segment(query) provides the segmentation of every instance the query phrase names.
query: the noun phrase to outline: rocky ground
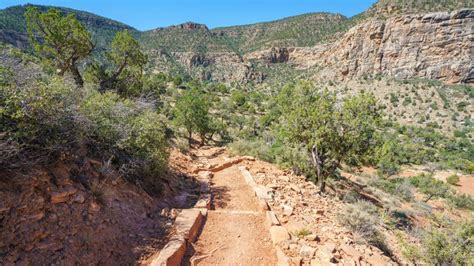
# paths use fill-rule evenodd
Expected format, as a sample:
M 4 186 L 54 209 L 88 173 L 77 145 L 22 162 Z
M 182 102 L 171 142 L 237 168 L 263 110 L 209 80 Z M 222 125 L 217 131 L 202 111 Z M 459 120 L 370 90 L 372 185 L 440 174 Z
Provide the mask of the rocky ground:
M 95 264 L 115 265 L 120 264 L 134 264 L 147 258 L 163 246 L 172 230 L 173 216 L 161 216 L 164 207 L 183 208 L 193 204 L 195 198 L 183 196 L 183 191 L 193 193 L 193 189 L 197 186 L 194 179 L 180 172 L 180 153 L 173 153 L 175 160 L 164 180 L 166 184 L 161 197 L 152 197 L 136 186 L 126 181 L 113 171 L 109 172 L 103 163 L 92 160 L 86 160 L 79 164 L 74 162 L 58 162 L 51 166 L 13 172 L 1 172 L 0 180 L 0 265 Z
M 302 177 L 280 169 L 272 164 L 246 157 L 239 160 L 231 159 L 225 148 L 203 147 L 184 154 L 176 150 L 172 150 L 170 171 L 163 181 L 165 185 L 161 197 L 151 197 L 142 190 L 119 177 L 116 173 L 105 171 L 102 163 L 89 159 L 80 164 L 68 162 L 59 162 L 47 168 L 33 169 L 19 173 L 3 172 L 0 178 L 0 265 L 37 264 L 148 264 L 170 240 L 179 234 L 176 227 L 180 213 L 199 205 L 203 177 L 209 181 L 212 201 L 201 231 L 195 231 L 197 242 L 189 244 L 183 263 L 193 265 L 239 264 L 246 265 L 273 265 L 283 261 L 291 265 L 392 265 L 405 263 L 398 250 L 395 233 L 387 229 L 383 231 L 393 251 L 390 255 L 367 243 L 357 235 L 339 223 L 339 217 L 344 214 L 348 204 L 333 195 L 320 195 L 316 186 Z M 466 219 L 470 215 L 460 211 L 449 211 L 441 201 L 432 200 L 433 212 Z M 263 192 L 266 203 L 264 207 L 243 174 L 243 170 L 248 171 L 256 184 Z M 344 174 L 347 178 L 360 181 L 374 169 L 362 169 L 362 173 Z M 415 173 L 416 169 L 402 171 L 401 176 Z M 422 226 L 425 219 L 416 216 L 415 222 Z M 470 177 L 463 177 L 460 188 L 464 188 L 463 182 Z M 218 169 L 212 173 L 205 169 Z M 405 204 L 407 210 L 414 208 Z
M 274 165 L 260 161 L 245 161 L 216 173 L 211 180 L 213 196 L 213 210 L 208 212 L 208 218 L 201 234 L 193 247 L 193 252 L 189 262 L 205 265 L 241 263 L 245 265 L 266 264 L 274 264 L 277 251 L 283 251 L 291 265 L 322 265 L 332 263 L 359 265 L 380 265 L 395 264 L 394 260 L 386 256 L 377 248 L 360 243 L 352 233 L 337 223 L 337 217 L 345 204 L 335 197 L 318 195 L 316 186 L 303 178 L 281 170 Z M 276 219 L 281 224 L 283 229 L 276 231 L 262 225 L 268 222 L 254 195 L 237 168 L 244 165 L 249 170 L 258 185 L 265 186 L 268 193 L 268 203 L 270 208 L 276 215 Z M 209 168 L 230 160 L 226 152 L 218 147 L 190 152 L 197 164 L 194 169 Z M 278 243 L 271 249 L 271 243 L 276 241 Z

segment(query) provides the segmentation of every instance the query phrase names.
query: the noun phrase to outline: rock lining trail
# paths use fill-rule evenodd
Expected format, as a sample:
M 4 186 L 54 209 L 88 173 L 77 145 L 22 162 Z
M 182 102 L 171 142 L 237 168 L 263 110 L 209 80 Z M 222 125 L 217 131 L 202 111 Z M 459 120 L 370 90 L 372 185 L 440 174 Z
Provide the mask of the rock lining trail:
M 198 179 L 207 180 L 212 196 L 210 209 L 206 210 L 207 218 L 196 240 L 188 242 L 187 251 L 182 261 L 182 265 L 326 265 L 334 264 L 345 265 L 396 265 L 392 258 L 385 256 L 382 250 L 357 240 L 356 236 L 348 229 L 338 224 L 337 220 L 345 205 L 338 198 L 318 195 L 318 187 L 305 178 L 280 169 L 276 166 L 247 156 L 229 158 L 226 148 L 206 147 L 189 152 L 188 167 L 192 173 L 198 175 Z M 297 232 L 306 232 L 303 236 Z
M 254 192 L 246 183 L 238 168 L 238 164 L 214 173 L 211 183 L 211 192 L 213 197 L 212 210 L 208 211 L 206 222 L 197 241 L 189 251 L 184 264 L 191 265 L 273 265 L 277 264 L 276 253 L 271 240 L 269 231 L 266 226 L 266 221 L 265 212 L 261 210 Z

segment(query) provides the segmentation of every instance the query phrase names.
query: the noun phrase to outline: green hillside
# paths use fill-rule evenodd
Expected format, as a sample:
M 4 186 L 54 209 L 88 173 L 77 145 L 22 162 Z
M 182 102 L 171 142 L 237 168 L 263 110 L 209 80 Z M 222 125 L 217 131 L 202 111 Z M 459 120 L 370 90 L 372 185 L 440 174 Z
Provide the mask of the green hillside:
M 380 0 L 365 12 L 365 13 L 370 16 L 387 17 L 397 15 L 405 14 L 424 13 L 433 12 L 448 11 L 452 11 L 457 9 L 468 8 L 474 8 L 474 1 L 468 0 Z
M 215 35 L 204 25 L 189 22 L 181 25 L 155 29 L 150 31 L 142 32 L 140 35 L 140 39 L 144 47 L 148 49 L 155 49 L 164 50 L 168 52 L 197 52 L 204 53 L 210 51 L 217 52 L 228 51 L 232 50 L 226 39 Z
M 90 13 L 67 8 L 57 8 L 67 14 L 71 13 L 75 14 L 78 20 L 84 24 L 91 33 L 98 49 L 101 50 L 108 45 L 117 31 L 124 30 L 126 29 L 134 32 L 138 32 L 134 28 L 119 22 L 106 18 Z M 0 11 L 0 40 L 14 45 L 21 48 L 26 48 L 27 46 L 26 21 L 24 17 L 24 13 L 29 5 L 24 5 L 20 6 L 13 6 Z M 37 6 L 42 12 L 52 7 L 44 6 Z
M 311 13 L 268 22 L 260 23 L 248 25 L 218 28 L 211 31 L 216 35 L 226 38 L 231 46 L 243 52 L 247 52 L 267 48 L 274 46 L 312 46 L 316 44 L 329 39 L 335 33 L 345 29 L 344 22 L 348 19 L 340 14 L 320 13 Z

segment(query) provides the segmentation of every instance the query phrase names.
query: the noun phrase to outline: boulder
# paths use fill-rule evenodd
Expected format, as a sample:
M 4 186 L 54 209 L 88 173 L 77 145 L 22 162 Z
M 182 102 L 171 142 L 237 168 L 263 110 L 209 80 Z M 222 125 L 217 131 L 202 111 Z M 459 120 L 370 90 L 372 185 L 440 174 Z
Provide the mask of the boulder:
M 307 245 L 303 245 L 300 250 L 299 253 L 301 257 L 306 258 L 313 258 L 314 254 L 315 255 L 316 250 L 317 249 Z
M 276 226 L 280 225 L 280 223 L 278 219 L 273 211 L 267 211 L 266 214 L 267 222 L 271 228 L 271 226 Z
M 183 257 L 184 257 L 186 250 L 186 241 L 181 238 L 179 239 L 175 239 L 168 242 L 165 246 L 160 252 L 157 258 L 151 260 L 150 266 L 174 265 L 180 265 Z
M 69 198 L 69 196 L 75 194 L 77 191 L 77 189 L 71 186 L 68 186 L 66 189 L 60 192 L 55 192 L 51 193 L 51 202 L 54 204 L 66 202 Z
M 181 236 L 188 241 L 193 242 L 196 238 L 203 221 L 203 217 L 201 211 L 198 209 L 184 209 L 178 216 L 175 221 L 175 225 L 177 234 Z
M 270 235 L 273 243 L 276 244 L 283 242 L 289 239 L 290 237 L 290 236 L 287 231 L 283 226 L 272 226 L 270 229 Z

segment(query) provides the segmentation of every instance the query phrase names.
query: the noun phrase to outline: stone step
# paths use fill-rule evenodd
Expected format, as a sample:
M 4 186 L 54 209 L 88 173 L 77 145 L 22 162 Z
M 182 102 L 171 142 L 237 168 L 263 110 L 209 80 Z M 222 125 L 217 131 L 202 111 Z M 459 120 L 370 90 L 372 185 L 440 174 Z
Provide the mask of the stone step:
M 254 211 L 236 210 L 209 210 L 209 212 L 212 212 L 222 214 L 239 215 L 262 215 L 263 213 L 264 212 Z

